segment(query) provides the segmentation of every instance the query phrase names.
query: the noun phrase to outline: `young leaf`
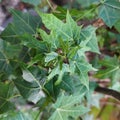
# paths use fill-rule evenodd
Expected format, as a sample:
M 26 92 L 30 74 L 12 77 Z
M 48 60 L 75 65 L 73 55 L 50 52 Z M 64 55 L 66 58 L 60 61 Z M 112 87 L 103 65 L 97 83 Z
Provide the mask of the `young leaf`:
M 50 50 L 52 50 L 57 49 L 57 48 L 59 45 L 58 40 L 58 36 L 55 31 L 51 31 L 49 36 L 45 31 L 44 31 L 41 29 L 39 29 L 38 32 L 40 33 L 41 37 L 44 42 L 48 43 L 51 48 Z
M 81 83 L 87 87 L 88 90 L 89 88 L 89 83 L 88 72 L 91 70 L 95 70 L 92 66 L 92 65 L 88 63 L 83 59 L 79 60 L 77 60 L 76 63 L 75 63 L 77 68 L 79 72 L 77 73 L 79 74 Z
M 81 27 L 77 25 L 78 24 L 74 21 L 69 13 L 69 11 L 67 11 L 66 20 L 66 24 L 65 29 L 66 27 L 66 32 L 70 37 L 71 35 L 71 38 L 75 39 L 73 40 L 77 40 L 81 37 L 80 36 Z
M 79 102 L 80 104 L 81 99 L 83 96 L 84 95 L 75 96 L 71 96 L 73 95 L 69 96 L 61 95 L 57 100 L 55 104 L 53 104 L 53 106 L 55 110 L 51 117 L 50 116 L 49 120 L 68 120 L 69 117 L 72 117 L 76 119 L 77 117 L 84 114 L 88 112 L 89 110 L 83 106 L 78 104 Z
M 58 78 L 56 82 L 56 85 L 60 83 L 62 80 L 64 74 L 70 72 L 70 69 L 68 64 L 64 64 L 64 62 L 61 67 L 61 69 L 59 63 L 51 72 L 48 76 L 48 81 L 52 79 L 54 76 L 58 75 Z
M 58 57 L 58 54 L 56 52 L 52 52 L 47 54 L 46 55 L 45 62 L 47 62 L 47 63 L 53 60 Z
M 73 41 L 75 39 L 79 39 L 81 27 L 78 27 L 76 23 L 71 17 L 69 14 L 69 12 L 67 12 L 66 21 L 66 23 L 64 23 L 52 14 L 45 14 L 41 13 L 38 11 L 39 14 L 42 19 L 43 22 L 48 29 L 56 32 L 58 36 L 59 36 L 65 41 Z
M 98 43 L 97 42 L 97 38 L 95 32 L 96 29 L 94 27 L 90 26 L 87 27 L 83 29 L 82 28 L 81 34 L 81 38 L 82 42 L 80 44 L 82 47 L 83 45 L 88 47 L 91 49 L 89 50 L 96 53 L 100 53 L 99 50 Z

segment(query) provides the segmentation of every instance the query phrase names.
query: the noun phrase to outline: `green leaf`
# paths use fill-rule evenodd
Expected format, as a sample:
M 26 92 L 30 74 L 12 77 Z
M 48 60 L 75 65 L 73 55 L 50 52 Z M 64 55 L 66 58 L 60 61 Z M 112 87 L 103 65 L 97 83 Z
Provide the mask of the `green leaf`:
M 18 45 L 12 45 L 9 43 L 5 41 L 0 39 L 0 51 L 6 55 L 6 58 L 13 59 L 14 57 L 14 59 L 19 57 L 19 54 L 22 48 L 22 46 Z
M 119 82 L 115 82 L 111 88 L 112 89 L 120 92 L 120 82 L 118 81 Z M 119 73 L 120 75 L 120 70 Z
M 120 21 L 120 2 L 117 0 L 112 1 L 114 0 L 105 0 L 105 2 L 102 2 L 104 3 L 100 6 L 99 11 L 99 17 L 103 19 L 103 20 L 106 24 L 107 25 L 110 27 L 112 27 L 119 19 Z
M 34 36 L 27 34 L 25 34 L 21 36 L 22 39 L 21 44 L 30 48 L 32 48 L 36 49 L 41 52 L 47 52 L 49 48 L 48 47 L 47 43 L 43 41 L 39 41 L 33 37 Z
M 75 21 L 74 21 L 69 13 L 69 11 L 67 11 L 66 22 L 66 24 L 64 30 L 66 27 L 66 33 L 70 36 L 72 37 L 70 38 L 74 38 L 72 39 L 76 40 L 80 38 L 80 35 L 81 27 L 77 25 Z M 68 32 L 69 33 L 67 33 L 67 32 Z
M 51 14 L 44 14 L 39 12 L 39 14 L 41 17 L 43 22 L 47 28 L 51 31 L 50 34 L 51 35 L 48 35 L 44 32 L 42 30 L 38 31 L 40 32 L 43 39 L 43 41 L 47 41 L 50 45 L 51 44 L 53 40 L 53 43 L 55 47 L 53 48 L 62 48 L 63 52 L 64 50 L 67 55 L 68 53 L 68 59 L 72 59 L 75 57 L 76 57 L 74 61 L 77 62 L 76 59 L 79 59 L 82 56 L 86 57 L 85 56 L 85 52 L 90 50 L 90 51 L 94 52 L 99 53 L 99 49 L 98 47 L 97 40 L 95 32 L 96 29 L 94 27 L 90 26 L 82 30 L 82 33 L 81 30 L 81 27 L 78 27 L 76 23 L 72 18 L 69 13 L 70 12 L 67 12 L 66 21 L 66 23 L 64 23 L 53 15 Z M 60 65 L 55 66 L 53 69 L 50 69 L 51 72 L 50 73 L 48 76 L 48 81 L 55 77 L 57 74 L 58 76 L 58 80 L 57 78 L 56 85 L 57 85 L 61 82 L 64 75 L 64 73 L 72 73 L 76 71 L 74 70 L 70 70 L 70 67 L 75 65 L 72 65 L 68 66 L 67 64 L 63 64 L 60 68 Z M 89 70 L 91 70 L 92 67 L 89 64 L 90 69 L 88 69 L 85 71 L 79 70 L 81 69 L 79 65 L 76 66 L 78 67 L 80 74 L 80 79 L 84 79 L 80 81 L 87 87 L 89 86 L 88 76 L 87 74 Z M 47 61 L 49 61 L 55 59 L 56 56 L 57 58 L 57 53 L 53 52 L 49 53 L 48 52 L 49 58 L 47 55 Z M 68 43 L 69 44 L 67 47 L 63 44 L 67 44 L 67 43 L 67 41 L 71 41 L 71 43 Z M 56 44 L 56 41 L 59 41 L 59 44 Z M 77 42 L 80 41 L 80 43 L 79 45 L 75 45 L 79 43 Z M 50 55 L 54 53 L 55 55 L 56 53 L 55 57 L 53 54 L 52 56 Z M 50 36 L 52 36 L 52 38 L 52 40 L 51 41 Z M 82 61 L 83 63 L 84 65 L 84 61 Z M 53 34 L 55 36 L 53 37 Z M 77 68 L 75 67 L 74 67 L 75 69 Z M 63 49 L 66 48 L 68 49 Z M 85 64 L 87 63 L 86 61 Z M 79 33 L 81 32 L 81 34 Z M 79 58 L 78 57 L 79 55 Z
M 58 54 L 56 52 L 52 52 L 47 54 L 46 55 L 45 62 L 47 62 L 47 63 L 53 60 L 58 57 Z
M 72 76 L 68 75 L 70 74 L 65 74 L 63 77 L 61 82 L 57 85 L 55 85 L 56 79 L 56 78 L 53 79 L 46 83 L 44 87 L 45 87 L 46 91 L 48 92 L 50 96 L 54 97 L 56 99 L 58 96 L 60 92 L 60 90 L 62 90 L 66 91 L 66 92 L 71 94 L 72 93 L 76 92 L 75 89 L 74 80 L 73 82 Z
M 40 83 L 39 83 L 41 79 L 44 81 L 43 79 L 46 79 L 44 78 L 46 73 L 44 72 L 47 72 L 43 70 L 38 68 L 39 67 L 31 67 L 27 69 L 23 69 L 22 73 L 23 72 L 22 78 L 23 76 L 23 79 L 27 81 L 27 82 L 34 83 L 38 84 L 40 88 L 41 88 L 41 87 Z M 40 75 L 41 75 L 41 76 L 40 77 Z
M 36 117 L 38 113 L 38 111 L 34 111 L 32 110 L 30 111 L 23 111 L 25 112 L 17 111 L 11 111 L 7 113 L 0 115 L 0 120 L 34 120 L 34 119 L 39 120 L 39 116 L 38 119 L 36 119 Z
M 69 93 L 74 93 L 75 92 L 74 88 L 75 90 L 74 80 L 73 82 L 72 76 L 68 75 L 70 74 L 65 74 L 63 77 L 63 79 L 61 83 L 60 82 L 59 86 L 56 86 L 61 88 L 59 89 L 62 89 Z
M 35 64 L 39 63 L 40 61 L 41 65 L 43 61 L 44 63 L 44 56 L 41 54 L 36 54 L 38 55 L 34 56 L 28 64 L 27 68 L 28 68 L 34 65 Z
M 35 85 L 37 84 L 30 83 L 21 78 L 18 78 L 14 80 L 14 82 L 21 95 L 27 100 L 32 102 L 36 104 L 41 98 L 45 97 L 44 93 L 43 92 L 40 87 L 41 86 Z
M 24 2 L 35 5 L 36 6 L 40 4 L 41 2 L 41 0 L 21 0 Z
M 34 17 L 29 13 L 24 13 L 19 11 L 13 10 L 11 10 L 11 12 L 13 15 L 13 22 L 15 26 L 16 30 L 18 26 L 19 31 L 21 34 L 26 33 L 35 34 L 36 32 L 36 28 L 37 28 L 41 25 L 41 21 L 40 17 L 34 16 Z
M 77 0 L 78 3 L 83 7 L 89 7 L 92 3 L 96 2 L 97 3 L 100 1 L 98 0 L 83 0 L 85 1 L 81 0 Z
M 26 33 L 34 35 L 36 32 L 36 28 L 40 26 L 41 25 L 41 21 L 40 17 L 36 16 L 33 17 L 32 15 L 28 13 L 24 13 L 19 11 L 13 10 L 11 10 L 11 12 L 13 16 L 13 22 L 7 26 L 7 27 L 1 34 L 1 38 L 3 38 L 3 39 L 13 43 L 17 43 L 21 41 L 21 39 L 19 39 L 20 36 Z
M 71 96 L 73 95 L 69 96 L 61 95 L 57 100 L 55 104 L 53 104 L 53 108 L 54 106 L 55 111 L 49 119 L 50 120 L 68 120 L 69 117 L 72 117 L 76 119 L 77 118 L 81 115 L 82 115 L 89 111 L 88 109 L 83 106 L 78 104 L 79 102 L 80 104 L 81 99 L 83 96 L 84 95 L 75 96 Z
M 5 84 L 0 82 L 0 90 L 1 88 L 0 93 L 0 114 L 8 111 L 14 108 L 13 107 L 13 106 L 11 102 L 10 101 L 10 97 L 11 99 L 13 92 L 12 94 L 13 90 L 13 86 L 9 84 Z
M 23 76 L 22 76 L 23 78 L 20 77 L 14 80 L 14 82 L 17 88 L 22 96 L 29 101 L 34 102 L 32 103 L 36 103 L 43 97 L 45 97 L 45 95 L 43 91 L 42 90 L 42 85 L 44 84 L 46 77 L 45 79 L 46 75 L 46 72 L 44 70 L 40 69 L 37 67 L 32 67 L 28 69 L 24 69 L 23 72 Z
M 7 41 L 13 44 L 16 44 L 20 42 L 20 38 L 19 40 L 20 35 L 21 35 L 19 30 L 17 30 L 14 24 L 9 24 L 6 29 L 2 32 L 0 36 L 2 39 Z
M 118 57 L 114 57 L 112 58 L 113 57 L 109 58 L 111 57 L 106 57 L 105 59 L 100 61 L 100 64 L 104 67 L 106 68 L 102 70 L 99 70 L 95 76 L 99 78 L 111 78 L 113 81 L 113 83 L 120 80 L 120 64 L 119 59 L 116 58 Z
M 88 72 L 91 70 L 96 70 L 92 67 L 93 66 L 84 60 L 86 59 L 79 59 L 81 60 L 78 59 L 75 64 L 79 72 L 78 72 L 80 79 L 81 83 L 86 86 L 89 91 L 89 83 Z
M 13 69 L 11 61 L 13 60 L 14 61 L 17 57 L 18 59 L 21 50 L 21 46 L 19 45 L 12 45 L 8 43 L 7 42 L 0 39 L 0 69 L 1 67 L 0 72 L 4 72 L 9 74 L 12 73 Z
M 99 51 L 98 42 L 97 44 L 97 39 L 95 31 L 97 29 L 93 28 L 95 27 L 89 26 L 85 28 L 81 31 L 81 37 L 82 43 L 81 41 L 80 46 L 86 46 L 90 48 L 90 51 L 97 53 L 101 53 Z
M 62 80 L 64 74 L 70 72 L 70 69 L 68 64 L 64 64 L 64 62 L 61 67 L 59 64 L 52 70 L 48 76 L 48 81 L 52 79 L 54 76 L 58 75 L 58 78 L 55 84 L 58 85 Z
M 12 67 L 9 60 L 4 53 L 0 51 L 0 69 L 1 67 L 0 71 L 6 72 L 9 73 L 12 71 Z
M 115 27 L 118 31 L 120 34 L 120 26 L 119 28 L 120 24 L 120 19 L 115 25 Z
M 46 14 L 40 13 L 38 10 L 38 12 L 41 17 L 43 22 L 48 29 L 53 31 L 57 33 L 57 36 L 61 37 L 64 41 L 73 41 L 75 39 L 79 39 L 81 27 L 78 27 L 76 23 L 71 17 L 69 14 L 69 12 L 67 12 L 66 21 L 66 23 L 64 23 L 52 14 Z
M 50 81 L 46 82 L 46 85 L 45 83 L 44 88 L 47 93 L 51 98 L 56 100 L 60 92 L 60 88 L 58 84 L 56 87 L 55 83 L 56 79 L 51 79 Z
M 41 17 L 43 22 L 47 28 L 51 30 L 56 31 L 57 34 L 58 32 L 58 36 L 60 34 L 61 35 L 62 33 L 63 37 L 64 37 L 68 39 L 71 37 L 69 36 L 65 33 L 63 28 L 64 24 L 62 21 L 57 18 L 52 14 L 44 14 L 39 12 L 40 17 Z
M 48 94 L 56 99 L 60 93 L 61 90 L 63 90 L 67 93 L 70 94 L 74 94 L 79 95 L 85 93 L 89 92 L 88 91 L 88 90 L 85 85 L 84 87 L 83 84 L 80 83 L 80 79 L 79 76 L 77 77 L 73 75 L 68 74 L 70 73 L 65 73 L 65 75 L 63 77 L 61 82 L 57 85 L 55 84 L 56 80 L 56 77 L 45 84 L 45 86 L 44 86 L 47 92 L 48 93 L 50 93 Z
M 41 29 L 39 29 L 38 32 L 39 32 L 41 37 L 43 41 L 48 43 L 51 48 L 51 50 L 56 49 L 57 49 L 58 45 L 58 37 L 57 39 L 58 35 L 53 31 L 51 31 L 49 36 L 45 31 L 44 31 Z
M 92 18 L 96 15 L 95 12 L 93 12 L 95 8 L 88 8 L 90 9 L 85 9 L 80 11 L 80 10 L 75 9 L 71 9 L 69 10 L 70 14 L 72 17 L 73 18 L 77 21 L 83 19 L 88 19 Z M 56 9 L 56 11 L 52 13 L 56 16 L 56 17 L 62 20 L 64 20 L 66 18 L 67 10 L 68 9 L 58 6 Z M 85 3 L 87 2 L 82 2 Z

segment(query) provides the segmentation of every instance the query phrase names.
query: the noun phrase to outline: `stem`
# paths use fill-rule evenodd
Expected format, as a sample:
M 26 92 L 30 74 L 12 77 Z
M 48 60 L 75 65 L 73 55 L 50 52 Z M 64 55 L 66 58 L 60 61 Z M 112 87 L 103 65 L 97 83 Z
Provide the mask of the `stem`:
M 120 101 L 120 92 L 118 92 L 114 90 L 102 87 L 98 86 L 97 86 L 95 90 L 97 92 L 105 94 L 113 97 L 119 101 Z
M 76 21 L 77 22 L 82 18 L 86 16 L 96 10 L 101 4 L 100 2 L 99 4 L 98 4 L 93 8 L 92 8 L 87 12 L 83 15 L 79 17 Z
M 41 109 L 36 116 L 34 120 L 37 120 L 41 112 Z
M 51 4 L 49 0 L 46 0 L 51 9 L 54 11 L 54 9 Z
M 8 99 L 6 100 L 8 101 L 14 98 L 22 96 L 19 94 L 15 94 L 17 95 L 12 96 Z
M 99 119 L 102 115 L 103 114 L 106 107 L 106 104 L 104 104 L 101 109 L 96 118 Z
M 78 18 L 77 18 L 76 22 L 77 22 L 81 19 L 89 14 L 95 10 L 97 8 L 93 8 L 87 12 L 83 15 Z

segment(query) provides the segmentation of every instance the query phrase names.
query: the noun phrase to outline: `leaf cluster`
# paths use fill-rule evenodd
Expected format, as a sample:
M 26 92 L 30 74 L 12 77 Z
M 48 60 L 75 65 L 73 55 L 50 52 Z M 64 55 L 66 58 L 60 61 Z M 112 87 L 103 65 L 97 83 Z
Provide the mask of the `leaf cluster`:
M 26 120 L 31 119 L 36 119 L 63 120 L 79 119 L 80 115 L 83 119 L 85 114 L 89 112 L 91 103 L 90 100 L 92 98 L 92 94 L 96 87 L 96 83 L 90 82 L 89 77 L 89 73 L 92 72 L 97 73 L 91 77 L 95 77 L 99 79 L 108 78 L 111 80 L 111 87 L 114 87 L 116 81 L 118 84 L 120 81 L 120 66 L 119 55 L 117 51 L 116 56 L 105 56 L 104 59 L 98 60 L 101 54 L 100 47 L 102 46 L 106 46 L 108 38 L 112 37 L 116 39 L 120 39 L 119 34 L 113 34 L 105 29 L 104 28 L 105 33 L 100 29 L 90 24 L 85 25 L 80 22 L 87 20 L 94 21 L 97 17 L 102 19 L 105 25 L 112 29 L 113 26 L 119 32 L 120 10 L 120 4 L 118 0 L 113 1 L 109 0 L 101 1 L 103 0 L 86 0 L 87 5 L 81 0 L 76 0 L 72 7 L 76 6 L 76 9 L 65 10 L 65 8 L 59 7 L 52 13 L 44 13 L 38 8 L 36 8 L 37 15 L 34 16 L 28 12 L 24 13 L 16 10 L 10 10 L 13 16 L 13 20 L 0 35 L 0 89 L 0 120 L 7 120 L 9 115 L 11 120 L 16 119 L 24 118 Z M 21 102 L 23 106 L 26 104 L 33 103 L 31 104 L 38 109 L 34 111 L 34 108 L 32 111 L 26 110 L 27 112 L 22 111 L 22 109 L 17 112 L 16 110 L 20 103 Z M 36 0 L 36 2 L 26 0 L 22 0 L 23 2 L 27 2 L 36 6 L 43 1 Z M 87 53 L 94 54 L 93 60 L 90 65 L 89 59 L 86 56 Z M 81 5 L 81 8 L 77 8 L 76 4 Z M 12 109 L 15 112 L 11 112 Z M 48 118 L 44 118 L 45 115 Z M 119 43 L 119 40 L 116 41 Z M 40 117 L 40 113 L 42 114 Z

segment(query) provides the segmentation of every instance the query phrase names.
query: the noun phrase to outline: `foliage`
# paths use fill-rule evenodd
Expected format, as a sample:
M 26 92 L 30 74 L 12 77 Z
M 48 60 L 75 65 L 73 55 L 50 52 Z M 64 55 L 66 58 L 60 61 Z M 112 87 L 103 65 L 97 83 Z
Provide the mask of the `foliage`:
M 99 79 L 110 79 L 110 84 L 108 87 L 114 88 L 116 82 L 119 83 L 120 81 L 120 53 L 118 52 L 120 49 L 119 43 L 120 36 L 119 32 L 120 10 L 120 2 L 117 0 L 86 0 L 87 5 L 81 0 L 76 0 L 71 7 L 66 5 L 70 10 L 65 9 L 67 8 L 59 7 L 50 13 L 43 13 L 41 7 L 38 6 L 43 2 L 39 0 L 34 1 L 22 0 L 23 1 L 38 7 L 35 9 L 38 14 L 39 15 L 35 16 L 28 12 L 24 13 L 16 10 L 11 10 L 13 20 L 0 35 L 0 82 L 0 120 L 7 120 L 9 116 L 10 120 L 18 119 L 31 120 L 35 119 L 54 120 L 76 120 L 80 118 L 83 119 L 88 118 L 90 112 L 93 106 L 98 106 L 98 104 L 93 104 L 91 100 L 94 94 L 93 93 L 98 84 L 90 80 L 90 77 Z M 97 19 L 102 19 L 102 21 L 107 27 L 103 28 L 105 32 L 103 33 L 102 29 L 98 26 L 96 27 L 91 24 L 86 25 L 81 21 L 93 21 Z M 117 43 L 115 45 L 117 49 L 113 50 L 108 44 L 110 44 L 110 38 L 115 39 Z M 100 46 L 102 43 L 102 47 L 109 49 L 110 53 L 113 53 L 117 55 L 113 55 L 102 53 Z M 86 56 L 87 53 L 94 54 L 91 62 L 89 57 Z M 33 105 L 29 110 L 22 106 L 28 105 L 27 104 Z M 100 58 L 101 54 L 104 54 L 104 59 L 97 60 Z M 111 30 L 113 26 L 117 33 Z M 98 96 L 98 101 L 102 97 Z M 106 30 L 108 27 L 111 31 Z M 48 3 L 51 8 L 50 2 Z M 92 72 L 94 75 L 89 74 Z M 32 108 L 33 106 L 37 109 Z M 82 7 L 77 7 L 80 5 Z M 120 89 L 115 89 L 119 91 Z M 94 108 L 93 111 L 94 114 Z
M 35 5 L 35 6 L 40 4 L 41 2 L 41 0 L 34 0 L 36 1 L 30 0 L 22 0 L 23 2 Z
M 54 120 L 59 119 L 59 120 L 68 119 L 69 116 L 71 116 L 75 118 L 79 117 L 79 115 L 81 115 L 85 113 L 87 113 L 85 112 L 89 110 L 88 109 L 80 105 L 78 105 L 76 108 L 75 103 L 76 105 L 78 101 L 79 104 L 81 98 L 81 95 L 77 96 L 67 96 L 61 95 L 59 99 L 59 96 L 58 99 L 54 105 L 52 106 L 56 109 L 55 111 L 51 117 L 50 116 L 50 120 Z

